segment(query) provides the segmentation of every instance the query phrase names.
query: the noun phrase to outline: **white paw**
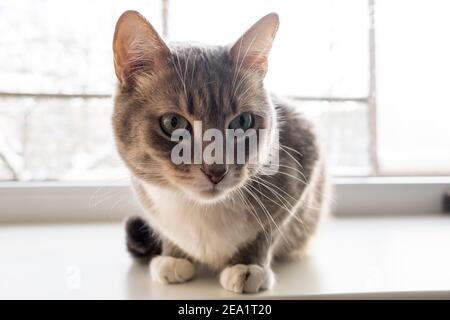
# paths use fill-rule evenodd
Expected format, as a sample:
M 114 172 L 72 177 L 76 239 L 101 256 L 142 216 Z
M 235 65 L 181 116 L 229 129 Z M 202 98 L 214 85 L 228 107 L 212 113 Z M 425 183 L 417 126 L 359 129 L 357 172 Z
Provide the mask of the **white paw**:
M 274 276 L 272 270 L 269 268 L 264 268 L 256 264 L 248 265 L 239 264 L 225 268 L 220 275 L 220 282 L 223 287 L 228 290 L 237 293 L 254 293 L 271 288 L 274 282 Z
M 150 267 L 150 271 L 152 279 L 157 282 L 165 284 L 174 283 L 182 283 L 192 279 L 195 273 L 195 269 L 193 264 L 189 261 L 187 259 L 177 258 L 169 256 L 156 256 L 151 260 Z

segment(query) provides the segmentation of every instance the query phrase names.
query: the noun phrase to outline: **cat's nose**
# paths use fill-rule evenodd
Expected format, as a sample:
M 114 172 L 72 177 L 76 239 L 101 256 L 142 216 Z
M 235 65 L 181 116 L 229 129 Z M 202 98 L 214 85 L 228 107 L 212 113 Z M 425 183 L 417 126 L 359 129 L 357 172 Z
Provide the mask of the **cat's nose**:
M 222 181 L 228 172 L 228 169 L 226 165 L 220 165 L 214 164 L 212 165 L 206 165 L 201 168 L 201 170 L 208 178 L 213 184 L 217 184 L 221 181 Z

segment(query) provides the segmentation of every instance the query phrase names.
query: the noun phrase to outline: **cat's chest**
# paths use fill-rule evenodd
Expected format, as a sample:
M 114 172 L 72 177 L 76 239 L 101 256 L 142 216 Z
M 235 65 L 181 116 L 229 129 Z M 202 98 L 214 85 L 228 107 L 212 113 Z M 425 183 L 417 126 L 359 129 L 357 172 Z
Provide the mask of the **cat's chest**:
M 230 204 L 213 206 L 205 208 L 193 204 L 180 197 L 176 197 L 173 192 L 162 189 L 146 186 L 145 189 L 154 204 L 154 210 L 150 214 L 150 222 L 157 230 L 187 253 L 202 262 L 214 268 L 221 268 L 229 261 L 241 246 L 256 236 L 256 232 L 252 227 L 245 212 L 240 211 L 239 206 Z

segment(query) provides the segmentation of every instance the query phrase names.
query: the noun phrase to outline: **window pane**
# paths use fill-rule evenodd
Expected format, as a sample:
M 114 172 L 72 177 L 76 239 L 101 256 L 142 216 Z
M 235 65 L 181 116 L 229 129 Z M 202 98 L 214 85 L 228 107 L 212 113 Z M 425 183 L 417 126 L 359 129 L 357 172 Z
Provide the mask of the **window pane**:
M 273 0 L 252 0 L 246 1 L 232 0 L 221 3 L 205 0 L 170 0 L 169 35 L 171 40 L 195 40 L 211 44 L 227 44 L 237 40 L 240 35 L 263 15 L 273 11 L 280 14 L 280 26 L 271 56 L 268 79 L 268 86 L 276 92 L 293 96 L 320 96 L 365 97 L 368 91 L 368 15 L 367 1 L 355 0 L 336 1 L 330 0 L 277 1 Z
M 0 170 L 0 179 L 35 180 L 62 180 L 117 179 L 125 176 L 115 151 L 110 120 L 112 108 L 112 99 L 61 99 L 21 98 L 2 98 L 0 102 L 0 153 L 2 166 Z
M 0 5 L 0 71 L 0 91 L 5 92 L 88 93 L 104 93 L 109 94 L 113 92 L 115 80 L 112 58 L 112 40 L 115 23 L 120 14 L 127 9 L 137 9 L 154 23 L 155 27 L 159 29 L 161 24 L 161 15 L 160 0 L 90 0 L 72 1 L 50 0 L 1 0 Z
M 316 124 L 317 131 L 323 142 L 323 147 L 326 161 L 329 165 L 330 173 L 334 175 L 348 176 L 361 175 L 368 175 L 371 170 L 369 155 L 369 144 L 368 111 L 367 104 L 355 102 L 298 102 L 297 104 L 300 110 Z
M 448 40 L 450 2 L 443 0 L 396 0 L 394 1 L 377 1 L 375 10 L 376 24 L 377 83 L 379 152 L 380 168 L 383 173 L 400 174 L 450 174 L 450 94 L 450 44 Z

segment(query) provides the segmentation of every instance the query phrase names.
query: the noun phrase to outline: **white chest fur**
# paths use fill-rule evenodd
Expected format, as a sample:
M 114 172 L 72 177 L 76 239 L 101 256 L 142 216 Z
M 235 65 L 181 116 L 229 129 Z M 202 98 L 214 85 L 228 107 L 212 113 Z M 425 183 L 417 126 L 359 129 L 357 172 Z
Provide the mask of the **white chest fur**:
M 254 238 L 257 232 L 249 216 L 243 210 L 239 202 L 227 201 L 230 203 L 206 206 L 195 204 L 177 192 L 145 184 L 144 188 L 148 197 L 152 200 L 154 206 L 149 219 L 152 226 L 184 251 L 203 263 L 213 268 L 222 268 L 236 252 L 241 245 Z

